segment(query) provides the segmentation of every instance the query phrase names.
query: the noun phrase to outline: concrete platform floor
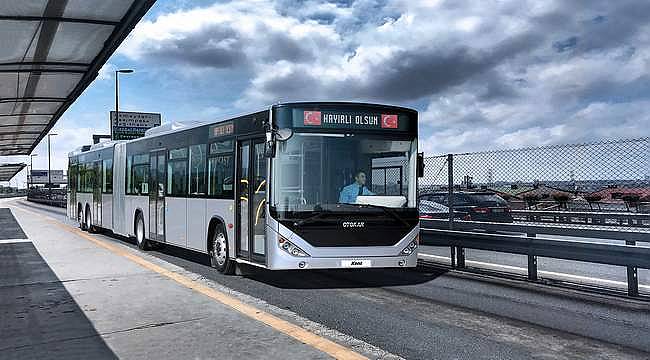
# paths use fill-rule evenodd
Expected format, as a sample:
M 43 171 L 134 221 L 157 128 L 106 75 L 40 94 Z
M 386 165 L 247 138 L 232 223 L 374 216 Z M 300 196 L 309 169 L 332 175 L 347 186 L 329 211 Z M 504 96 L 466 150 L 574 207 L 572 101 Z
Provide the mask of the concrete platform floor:
M 114 241 L 102 239 L 83 233 L 71 226 L 44 217 L 26 208 L 0 208 L 0 359 L 71 359 L 75 358 L 94 359 L 112 358 L 145 359 L 291 359 L 364 358 L 358 352 L 371 357 L 389 358 L 393 356 L 353 339 L 338 343 L 317 334 L 319 325 L 309 331 L 273 314 L 236 294 L 228 293 L 217 285 L 183 269 Z M 349 349 L 355 345 L 357 353 Z

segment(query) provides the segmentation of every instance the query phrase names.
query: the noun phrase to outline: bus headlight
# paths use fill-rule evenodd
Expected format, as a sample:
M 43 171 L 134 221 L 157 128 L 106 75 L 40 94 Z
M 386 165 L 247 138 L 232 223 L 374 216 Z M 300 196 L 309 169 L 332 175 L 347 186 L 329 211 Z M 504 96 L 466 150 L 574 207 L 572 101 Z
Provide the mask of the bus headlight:
M 310 255 L 295 245 L 285 238 L 280 235 L 278 235 L 278 243 L 279 247 L 287 253 L 293 256 L 298 257 L 309 257 Z
M 402 255 L 407 255 L 407 256 L 414 252 L 415 250 L 418 246 L 418 240 L 419 240 L 416 236 L 416 239 L 415 239 L 406 246 L 401 252 Z

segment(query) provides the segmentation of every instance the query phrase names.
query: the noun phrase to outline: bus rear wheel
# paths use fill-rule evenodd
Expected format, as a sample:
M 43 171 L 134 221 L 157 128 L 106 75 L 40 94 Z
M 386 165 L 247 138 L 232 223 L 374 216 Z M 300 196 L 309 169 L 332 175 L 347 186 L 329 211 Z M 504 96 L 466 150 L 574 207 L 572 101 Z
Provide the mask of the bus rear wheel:
M 86 209 L 85 222 L 85 229 L 89 232 L 93 233 L 97 231 L 92 223 L 92 215 L 90 211 L 90 209 Z
M 78 219 L 80 229 L 82 230 L 86 230 L 84 214 L 84 213 L 80 206 L 78 209 L 77 221 Z
M 145 234 L 144 221 L 141 213 L 138 213 L 136 217 L 135 228 L 135 235 L 138 248 L 142 250 L 149 250 L 149 242 L 146 238 Z
M 221 225 L 217 225 L 211 237 L 209 251 L 211 266 L 215 268 L 220 272 L 224 274 L 233 274 L 235 269 L 235 262 L 229 258 L 228 251 L 228 244 L 225 232 Z

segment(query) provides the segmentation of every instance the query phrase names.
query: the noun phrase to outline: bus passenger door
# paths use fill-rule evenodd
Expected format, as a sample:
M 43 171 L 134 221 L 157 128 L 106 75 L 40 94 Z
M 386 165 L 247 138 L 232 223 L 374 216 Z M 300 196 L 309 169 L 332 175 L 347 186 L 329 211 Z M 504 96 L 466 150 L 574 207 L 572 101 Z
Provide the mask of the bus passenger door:
M 93 168 L 94 176 L 92 196 L 93 201 L 92 218 L 92 224 L 98 226 L 102 227 L 102 170 L 101 161 L 96 161 L 92 163 Z
M 236 189 L 237 199 L 237 214 L 236 218 L 237 230 L 236 234 L 237 252 L 238 257 L 251 261 L 263 264 L 265 263 L 265 223 L 267 159 L 264 155 L 264 139 L 238 141 L 237 152 L 237 176 L 238 180 Z
M 158 242 L 165 242 L 165 185 L 166 155 L 164 150 L 150 153 L 149 186 L 149 239 Z

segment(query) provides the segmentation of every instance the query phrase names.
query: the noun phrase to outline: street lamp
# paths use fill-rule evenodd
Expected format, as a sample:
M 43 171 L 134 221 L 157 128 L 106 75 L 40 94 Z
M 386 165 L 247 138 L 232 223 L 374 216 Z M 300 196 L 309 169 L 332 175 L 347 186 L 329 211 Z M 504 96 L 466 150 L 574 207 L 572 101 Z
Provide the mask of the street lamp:
M 38 156 L 38 154 L 30 154 L 30 166 L 28 176 L 28 184 L 29 188 L 31 188 L 32 182 L 31 171 L 33 171 L 33 157 Z
M 49 135 L 48 133 L 48 188 L 50 193 L 51 191 L 52 184 L 51 181 L 51 153 L 50 140 L 51 136 L 55 136 L 59 134 L 54 133 L 50 133 Z
M 119 74 L 121 73 L 125 74 L 132 73 L 135 71 L 131 69 L 120 69 L 115 71 L 115 123 L 117 123 L 119 118 Z M 111 123 L 109 124 L 110 128 L 111 140 L 113 139 L 113 123 L 111 118 Z

